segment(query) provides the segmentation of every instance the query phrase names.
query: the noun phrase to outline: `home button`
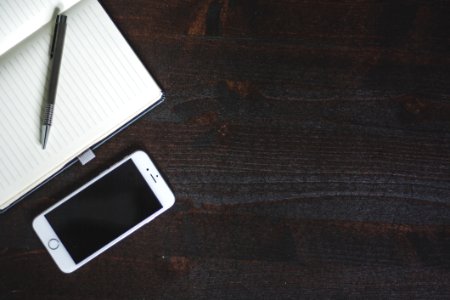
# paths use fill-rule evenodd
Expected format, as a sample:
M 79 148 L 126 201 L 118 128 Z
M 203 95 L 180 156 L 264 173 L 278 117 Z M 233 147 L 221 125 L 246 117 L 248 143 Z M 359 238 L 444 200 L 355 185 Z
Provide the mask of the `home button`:
M 51 239 L 50 241 L 49 239 L 48 245 L 50 249 L 55 250 L 59 247 L 59 241 L 56 239 Z

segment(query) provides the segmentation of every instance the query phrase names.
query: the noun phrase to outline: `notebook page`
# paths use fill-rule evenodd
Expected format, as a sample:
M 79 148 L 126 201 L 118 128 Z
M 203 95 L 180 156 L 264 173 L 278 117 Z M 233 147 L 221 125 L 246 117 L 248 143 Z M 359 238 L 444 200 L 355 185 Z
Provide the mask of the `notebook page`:
M 0 0 L 0 55 L 1 55 L 16 45 L 51 20 L 55 12 L 65 11 L 80 0 Z
M 43 150 L 40 141 L 41 112 L 46 92 L 45 85 L 49 62 L 48 52 L 54 27 L 49 23 L 16 48 L 13 55 L 6 55 L 0 59 L 0 208 L 4 208 L 27 191 L 37 185 L 93 144 L 107 136 L 161 98 L 162 92 L 136 56 L 98 2 L 94 0 L 83 0 L 65 13 L 68 17 L 66 37 L 58 87 L 53 123 L 46 150 Z

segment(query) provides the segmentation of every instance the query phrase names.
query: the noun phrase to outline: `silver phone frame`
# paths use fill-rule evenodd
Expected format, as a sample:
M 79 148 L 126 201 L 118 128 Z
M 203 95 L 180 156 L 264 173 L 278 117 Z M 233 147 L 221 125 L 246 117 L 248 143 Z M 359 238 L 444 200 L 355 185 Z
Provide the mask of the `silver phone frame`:
M 32 226 L 41 241 L 61 271 L 65 273 L 70 273 L 81 267 L 137 230 L 147 223 L 154 219 L 172 206 L 175 201 L 175 196 L 149 157 L 145 152 L 139 150 L 125 157 L 77 189 L 37 216 L 33 221 Z M 161 204 L 162 208 L 142 221 L 138 223 L 127 231 L 115 239 L 111 241 L 79 263 L 75 263 L 67 250 L 47 220 L 45 215 L 73 197 L 80 192 L 96 182 L 98 180 L 117 168 L 130 159 L 131 159 Z M 55 249 L 50 248 L 49 241 L 53 239 L 59 240 L 59 246 Z

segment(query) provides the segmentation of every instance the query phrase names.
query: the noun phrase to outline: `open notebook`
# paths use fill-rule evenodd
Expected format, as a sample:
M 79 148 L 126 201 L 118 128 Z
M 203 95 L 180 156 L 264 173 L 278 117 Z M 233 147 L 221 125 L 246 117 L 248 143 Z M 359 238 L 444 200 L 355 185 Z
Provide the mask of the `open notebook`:
M 84 151 L 106 139 L 162 100 L 162 92 L 120 33 L 97 0 L 0 0 L 0 210 L 3 210 L 60 171 Z M 55 107 L 52 130 L 45 151 L 40 142 L 40 132 L 42 117 L 42 109 L 47 94 L 46 79 L 49 73 L 49 54 L 56 12 L 68 15 L 66 36 Z

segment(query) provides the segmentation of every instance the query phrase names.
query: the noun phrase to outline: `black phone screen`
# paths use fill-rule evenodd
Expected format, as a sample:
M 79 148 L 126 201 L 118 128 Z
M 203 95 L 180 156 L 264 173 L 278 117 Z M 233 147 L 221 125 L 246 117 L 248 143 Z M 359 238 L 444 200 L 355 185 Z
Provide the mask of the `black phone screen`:
M 108 243 L 162 208 L 161 204 L 131 159 L 121 165 L 47 214 L 46 218 L 76 263 L 80 262 Z

